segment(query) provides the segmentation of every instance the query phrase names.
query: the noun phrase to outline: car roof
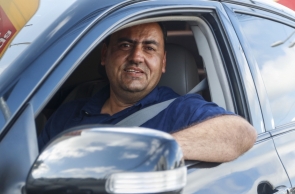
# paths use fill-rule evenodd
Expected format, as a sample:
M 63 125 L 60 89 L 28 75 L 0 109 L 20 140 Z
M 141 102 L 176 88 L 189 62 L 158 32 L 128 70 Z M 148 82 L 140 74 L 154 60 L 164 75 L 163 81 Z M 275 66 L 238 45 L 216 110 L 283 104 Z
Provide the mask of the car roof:
M 19 54 L 32 42 L 45 31 L 45 29 L 50 27 L 51 24 L 55 23 L 59 23 L 67 17 L 62 17 L 67 13 L 78 14 L 82 16 L 92 12 L 94 7 L 97 10 L 107 9 L 112 7 L 116 5 L 119 7 L 121 5 L 143 1 L 143 0 L 133 1 L 135 0 L 114 0 L 110 1 L 106 0 L 97 1 L 89 0 L 79 0 L 81 1 L 73 0 L 62 1 L 56 0 L 49 0 L 51 1 L 41 0 L 37 11 L 34 15 L 21 30 L 11 43 L 4 56 L 0 60 L 0 75 L 5 66 L 11 63 L 15 56 Z M 294 14 L 291 16 L 295 17 L 294 12 L 291 10 L 270 0 L 212 0 L 214 1 L 225 2 L 239 4 L 244 4 L 256 6 L 269 7 L 274 8 L 287 14 Z M 193 0 L 196 1 L 202 1 L 200 0 Z

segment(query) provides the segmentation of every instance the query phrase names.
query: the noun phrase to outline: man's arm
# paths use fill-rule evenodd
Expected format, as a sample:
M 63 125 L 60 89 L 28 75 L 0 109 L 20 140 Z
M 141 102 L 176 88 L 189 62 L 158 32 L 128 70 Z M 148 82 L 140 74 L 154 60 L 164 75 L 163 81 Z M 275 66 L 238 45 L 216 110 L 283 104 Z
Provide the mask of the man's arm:
M 257 135 L 255 129 L 244 119 L 238 116 L 232 115 L 222 115 L 209 119 L 180 131 L 173 133 L 172 135 L 176 140 L 181 147 L 184 155 L 184 158 L 188 160 L 195 160 L 211 162 L 227 162 L 235 159 L 241 155 L 252 147 L 256 140 Z

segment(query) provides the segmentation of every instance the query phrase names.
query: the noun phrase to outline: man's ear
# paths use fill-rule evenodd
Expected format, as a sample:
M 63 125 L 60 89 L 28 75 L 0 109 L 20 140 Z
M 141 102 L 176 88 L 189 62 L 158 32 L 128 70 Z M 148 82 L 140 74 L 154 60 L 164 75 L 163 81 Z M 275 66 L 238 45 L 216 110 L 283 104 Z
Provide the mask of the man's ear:
M 162 63 L 163 63 L 162 69 L 162 73 L 165 73 L 166 71 L 166 52 L 165 50 L 164 55 Z
M 107 47 L 106 43 L 103 43 L 102 49 L 101 52 L 101 65 L 104 66 L 105 66 L 107 51 Z

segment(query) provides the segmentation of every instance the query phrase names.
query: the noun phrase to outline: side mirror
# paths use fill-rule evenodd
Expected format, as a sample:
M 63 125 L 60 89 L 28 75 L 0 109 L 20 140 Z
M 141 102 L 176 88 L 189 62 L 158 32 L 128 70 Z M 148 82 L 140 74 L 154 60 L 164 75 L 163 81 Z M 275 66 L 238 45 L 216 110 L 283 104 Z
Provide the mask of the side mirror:
M 93 194 L 101 193 L 180 193 L 186 182 L 186 168 L 184 164 L 182 151 L 172 136 L 166 133 L 154 130 L 143 128 L 102 127 L 93 125 L 82 126 L 71 129 L 61 134 L 57 137 L 44 149 L 35 162 L 31 169 L 27 178 L 26 187 L 26 194 L 77 193 Z

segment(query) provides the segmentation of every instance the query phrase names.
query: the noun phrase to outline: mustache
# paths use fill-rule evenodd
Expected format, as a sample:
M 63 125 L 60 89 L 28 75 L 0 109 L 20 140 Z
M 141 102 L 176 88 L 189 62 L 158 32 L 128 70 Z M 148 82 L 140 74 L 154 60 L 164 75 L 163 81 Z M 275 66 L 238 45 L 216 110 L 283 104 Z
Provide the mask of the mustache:
M 141 73 L 145 73 L 149 71 L 148 67 L 144 64 L 140 63 L 128 62 L 130 63 L 128 63 L 123 66 L 123 70 L 125 71 L 129 69 L 130 69 L 141 72 Z

